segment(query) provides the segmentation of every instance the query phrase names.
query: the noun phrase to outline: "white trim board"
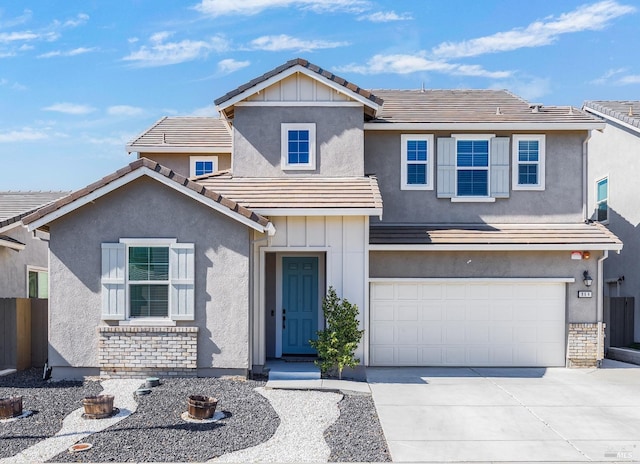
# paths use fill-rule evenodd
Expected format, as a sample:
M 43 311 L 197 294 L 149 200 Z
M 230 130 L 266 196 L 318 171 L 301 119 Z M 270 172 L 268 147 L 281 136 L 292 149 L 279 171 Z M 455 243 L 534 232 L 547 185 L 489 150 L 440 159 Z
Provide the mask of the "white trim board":
M 275 234 L 275 229 L 270 222 L 264 227 L 259 224 L 200 194 L 188 188 L 145 166 L 143 166 L 107 184 L 84 196 L 28 224 L 28 230 L 32 231 L 69 213 L 143 176 L 147 176 L 158 181 L 167 186 L 199 202 L 208 206 L 224 215 L 236 220 L 241 223 L 259 232 L 271 234 L 272 230 Z
M 608 250 L 619 251 L 623 248 L 621 244 L 583 243 L 583 244 L 494 244 L 440 244 L 371 244 L 369 247 L 370 251 L 474 251 L 562 251 L 591 250 L 595 251 Z
M 617 124 L 622 126 L 635 132 L 640 133 L 640 128 L 627 123 L 615 117 L 606 114 L 591 108 L 587 106 L 584 106 L 583 109 L 588 112 Z
M 531 283 L 535 282 L 544 283 L 573 283 L 577 280 L 572 277 L 561 277 L 539 278 L 508 278 L 500 277 L 492 278 L 489 277 L 485 278 L 369 278 L 369 282 L 373 283 L 378 282 L 394 282 L 401 283 L 405 282 L 409 283 L 430 282 L 436 283 L 443 282 L 462 282 L 471 283 L 492 282 L 503 282 L 516 283 L 520 282 L 525 283 Z
M 594 121 L 595 122 L 541 122 L 537 123 L 533 122 L 515 122 L 495 123 L 489 122 L 437 123 L 364 123 L 364 129 L 373 131 L 377 130 L 404 131 L 416 130 L 433 131 L 438 130 L 461 131 L 467 130 L 480 131 L 511 131 L 530 130 L 534 131 L 571 130 L 603 130 L 607 123 Z
M 211 146 L 207 147 L 181 146 L 153 146 L 127 145 L 125 148 L 127 153 L 136 153 L 140 154 L 142 153 L 146 154 L 151 153 L 174 153 L 197 154 L 231 154 L 232 150 L 230 147 L 221 147 Z

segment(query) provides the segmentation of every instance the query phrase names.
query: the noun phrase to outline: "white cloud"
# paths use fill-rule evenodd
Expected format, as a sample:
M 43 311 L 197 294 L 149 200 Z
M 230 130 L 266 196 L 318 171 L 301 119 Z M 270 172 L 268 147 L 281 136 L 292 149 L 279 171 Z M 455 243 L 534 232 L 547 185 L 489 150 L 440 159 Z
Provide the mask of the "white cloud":
M 8 132 L 0 132 L 0 143 L 22 142 L 39 140 L 48 138 L 49 137 L 47 133 L 42 131 L 27 127 L 22 129 Z
M 27 23 L 32 17 L 32 11 L 28 9 L 25 9 L 22 15 L 11 19 L 7 19 L 0 21 L 0 28 L 4 29 L 13 27 L 21 25 Z
M 58 50 L 45 53 L 37 56 L 37 58 L 48 58 L 60 56 L 64 57 L 75 56 L 92 52 L 99 49 L 96 47 L 87 48 L 85 47 L 81 47 L 66 51 L 62 51 Z
M 28 31 L 18 32 L 0 33 L 0 43 L 9 43 L 19 41 L 29 41 L 34 40 L 39 38 L 38 34 Z
M 308 51 L 341 47 L 349 44 L 346 42 L 334 42 L 318 40 L 311 40 L 309 41 L 296 38 L 283 34 L 279 35 L 265 36 L 252 40 L 250 46 L 254 49 L 268 51 L 281 51 L 285 50 Z
M 598 84 L 600 85 L 608 83 L 612 77 L 626 72 L 628 68 L 619 68 L 615 69 L 611 69 L 601 76 L 591 81 L 590 83 L 594 84 Z
M 233 59 L 225 59 L 218 62 L 218 69 L 219 73 L 223 75 L 227 75 L 232 73 L 238 70 L 246 67 L 250 65 L 250 61 L 240 61 Z
M 126 105 L 115 105 L 107 108 L 107 114 L 114 116 L 138 116 L 144 114 L 144 109 L 137 107 Z
M 507 89 L 516 95 L 528 101 L 536 101 L 551 93 L 551 80 L 548 78 L 532 78 L 530 79 L 513 80 L 501 81 L 491 86 L 490 88 L 498 90 Z
M 369 14 L 364 15 L 357 18 L 359 20 L 366 20 L 372 22 L 379 23 L 410 20 L 413 18 L 410 13 L 406 13 L 398 14 L 394 11 L 390 11 L 388 12 L 377 12 Z
M 132 44 L 138 42 L 139 40 L 139 38 L 137 37 L 132 37 L 128 39 L 127 38 L 128 43 Z
M 27 87 L 17 82 L 11 82 L 7 79 L 5 78 L 1 78 L 0 81 L 0 87 L 6 87 L 15 90 L 25 90 L 28 88 Z
M 215 105 L 208 105 L 208 106 L 200 108 L 195 109 L 189 114 L 190 116 L 207 117 L 215 117 L 219 116 L 219 112 L 215 109 Z
M 623 85 L 636 84 L 640 84 L 640 75 L 628 75 L 618 79 L 617 83 Z
M 360 13 L 370 6 L 370 2 L 365 0 L 203 0 L 193 8 L 204 14 L 215 17 L 225 15 L 254 15 L 271 8 L 295 8 L 309 10 L 319 13 L 328 12 L 343 11 L 355 13 Z
M 48 111 L 58 112 L 67 114 L 78 115 L 88 114 L 95 111 L 95 108 L 88 105 L 75 104 L 74 103 L 57 103 L 43 108 L 43 110 Z
M 76 27 L 84 24 L 89 20 L 89 16 L 88 15 L 83 13 L 79 13 L 74 19 L 70 19 L 64 22 L 63 27 Z
M 618 17 L 635 12 L 637 8 L 627 5 L 622 5 L 613 0 L 606 0 L 594 4 L 581 6 L 571 12 L 561 14 L 558 18 L 551 17 L 531 23 L 525 28 L 518 28 L 505 32 L 501 32 L 488 36 L 460 42 L 444 42 L 433 49 L 434 55 L 449 58 L 455 58 L 476 56 L 484 54 L 516 50 L 521 48 L 536 47 L 548 45 L 556 41 L 560 35 L 589 30 L 600 30 L 609 25 L 610 21 Z
M 488 71 L 478 65 L 464 65 L 435 60 L 430 60 L 424 57 L 424 53 L 412 55 L 405 55 L 401 54 L 391 55 L 375 55 L 368 61 L 366 65 L 349 65 L 338 68 L 338 71 L 345 72 L 352 72 L 362 74 L 380 74 L 384 73 L 405 74 L 417 72 L 437 72 L 452 75 L 456 75 L 493 78 L 498 79 L 506 78 L 512 75 L 512 71 Z
M 131 53 L 123 58 L 123 60 L 132 62 L 134 65 L 142 67 L 150 67 L 161 66 L 180 63 L 193 60 L 207 56 L 212 51 L 220 52 L 227 51 L 229 47 L 228 41 L 223 37 L 219 35 L 206 40 L 193 41 L 191 40 L 184 40 L 177 42 L 165 42 L 166 39 L 170 37 L 172 33 L 164 31 L 152 35 L 150 38 L 150 44 L 141 46 L 138 50 Z

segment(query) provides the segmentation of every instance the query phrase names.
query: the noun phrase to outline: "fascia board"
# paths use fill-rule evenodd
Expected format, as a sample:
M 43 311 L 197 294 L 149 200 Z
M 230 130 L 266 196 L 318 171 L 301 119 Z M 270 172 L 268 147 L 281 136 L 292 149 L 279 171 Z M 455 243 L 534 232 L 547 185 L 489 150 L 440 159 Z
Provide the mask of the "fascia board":
M 0 247 L 4 247 L 18 251 L 21 251 L 25 249 L 26 245 L 21 243 L 18 243 L 6 240 L 0 238 Z
M 481 122 L 473 123 L 445 123 L 447 122 L 438 123 L 364 123 L 364 130 L 377 131 L 424 130 L 441 130 L 462 131 L 466 130 L 483 131 L 518 131 L 522 130 L 541 131 L 570 130 L 602 130 L 606 126 L 605 122 L 592 122 L 558 123 L 528 123 L 524 122 L 500 123 L 485 123 Z
M 269 225 L 263 226 L 231 210 L 215 201 L 204 196 L 146 167 L 142 167 L 125 175 L 70 203 L 57 210 L 50 213 L 28 224 L 28 230 L 32 231 L 65 215 L 143 176 L 148 176 L 186 195 L 195 200 L 208 206 L 224 215 L 236 220 L 253 229 L 263 233 L 267 231 Z
M 586 106 L 585 105 L 584 110 L 595 115 L 603 118 L 610 121 L 629 129 L 637 133 L 640 133 L 640 128 L 639 128 L 619 119 L 615 117 L 601 112 Z
M 623 248 L 621 244 L 583 243 L 581 244 L 560 244 L 556 245 L 542 244 L 466 244 L 457 245 L 451 244 L 430 245 L 410 244 L 403 245 L 395 244 L 370 244 L 368 248 L 372 251 L 566 251 L 585 250 L 602 251 L 606 250 L 619 251 Z
M 382 216 L 382 208 L 251 208 L 251 210 L 264 216 Z
M 140 154 L 155 153 L 206 153 L 231 154 L 232 149 L 228 147 L 197 147 L 179 146 L 175 147 L 161 146 L 137 146 L 127 145 L 125 148 L 127 153 L 138 153 Z

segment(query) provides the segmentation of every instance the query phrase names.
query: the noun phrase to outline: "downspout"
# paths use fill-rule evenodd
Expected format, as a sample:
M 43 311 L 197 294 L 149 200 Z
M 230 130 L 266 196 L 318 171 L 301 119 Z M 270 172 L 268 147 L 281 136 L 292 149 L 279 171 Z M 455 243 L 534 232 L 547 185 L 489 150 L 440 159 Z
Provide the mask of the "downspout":
M 583 173 L 582 210 L 583 220 L 585 223 L 588 219 L 587 207 L 588 199 L 588 142 L 591 137 L 591 130 L 589 130 L 587 136 L 583 142 L 582 152 L 583 158 L 583 164 L 582 169 Z
M 602 257 L 597 260 L 597 279 L 598 284 L 597 289 L 597 346 L 596 363 L 597 367 L 601 367 L 602 363 L 602 359 L 597 359 L 602 351 L 604 357 L 603 343 L 604 339 L 603 326 L 603 262 L 608 256 L 608 250 L 604 250 Z

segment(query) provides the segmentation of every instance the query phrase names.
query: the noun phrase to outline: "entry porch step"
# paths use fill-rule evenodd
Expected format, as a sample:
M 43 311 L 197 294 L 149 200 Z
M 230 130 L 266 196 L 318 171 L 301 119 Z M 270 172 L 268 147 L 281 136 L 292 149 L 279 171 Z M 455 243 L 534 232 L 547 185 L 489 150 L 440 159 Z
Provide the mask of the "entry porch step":
M 265 366 L 268 371 L 268 377 L 269 381 L 279 380 L 293 380 L 297 381 L 304 380 L 319 380 L 321 377 L 320 370 L 312 361 L 298 361 L 290 362 L 283 360 L 269 360 Z

